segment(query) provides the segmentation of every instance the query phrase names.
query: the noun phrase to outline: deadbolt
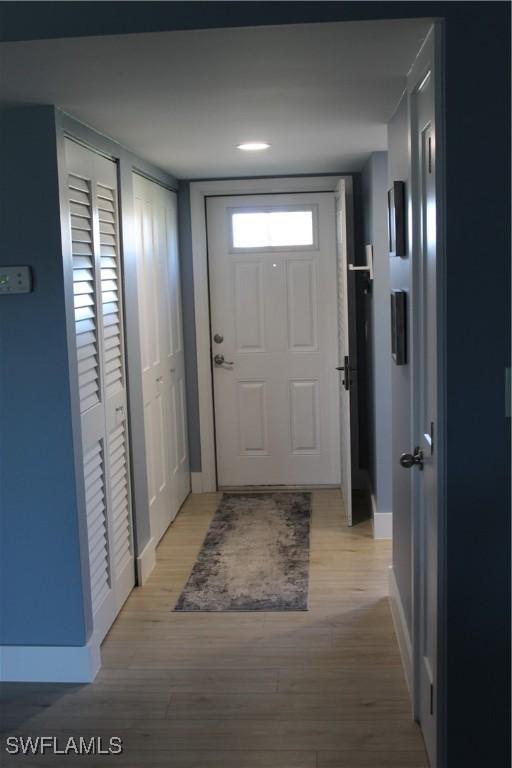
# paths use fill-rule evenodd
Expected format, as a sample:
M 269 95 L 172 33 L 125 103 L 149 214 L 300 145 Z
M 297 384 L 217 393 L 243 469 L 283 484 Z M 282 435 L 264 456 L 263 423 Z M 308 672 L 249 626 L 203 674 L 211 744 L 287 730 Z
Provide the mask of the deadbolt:
M 417 465 L 420 470 L 424 469 L 423 468 L 423 453 L 418 445 L 416 446 L 413 454 L 409 453 L 403 453 L 400 457 L 400 465 L 404 468 L 409 469 Z
M 216 333 L 213 338 L 214 338 L 214 342 L 218 344 L 222 343 L 224 341 L 224 337 L 221 334 L 217 333 Z

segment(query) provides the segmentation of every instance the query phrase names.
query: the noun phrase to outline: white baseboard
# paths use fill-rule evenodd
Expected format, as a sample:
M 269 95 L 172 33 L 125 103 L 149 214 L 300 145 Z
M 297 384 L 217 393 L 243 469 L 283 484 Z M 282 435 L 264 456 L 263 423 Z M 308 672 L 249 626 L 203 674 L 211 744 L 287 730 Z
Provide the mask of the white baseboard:
M 203 492 L 202 483 L 202 472 L 191 472 L 191 491 L 195 494 L 199 494 Z
M 154 538 L 152 537 L 147 543 L 142 552 L 136 559 L 137 577 L 137 585 L 140 586 L 144 585 L 156 564 L 156 554 Z
M 0 682 L 65 683 L 88 683 L 93 681 L 101 665 L 100 648 L 97 642 L 93 638 L 84 646 L 0 646 Z
M 371 494 L 372 513 L 373 535 L 375 539 L 392 539 L 392 512 L 380 512 L 377 510 L 376 501 L 374 494 Z
M 411 638 L 407 625 L 400 595 L 394 572 L 393 567 L 389 565 L 388 575 L 389 597 L 394 627 L 398 642 L 407 686 L 412 697 L 413 685 L 413 662 Z

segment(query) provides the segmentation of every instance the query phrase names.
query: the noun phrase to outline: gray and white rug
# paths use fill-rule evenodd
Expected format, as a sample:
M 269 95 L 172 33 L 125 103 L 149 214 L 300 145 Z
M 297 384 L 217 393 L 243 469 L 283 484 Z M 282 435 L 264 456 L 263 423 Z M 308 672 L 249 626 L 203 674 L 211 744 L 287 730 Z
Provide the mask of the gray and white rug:
M 174 611 L 307 611 L 309 564 L 309 539 L 311 508 L 311 494 L 306 492 L 279 492 L 275 493 L 225 493 L 216 512 L 188 581 L 175 607 Z

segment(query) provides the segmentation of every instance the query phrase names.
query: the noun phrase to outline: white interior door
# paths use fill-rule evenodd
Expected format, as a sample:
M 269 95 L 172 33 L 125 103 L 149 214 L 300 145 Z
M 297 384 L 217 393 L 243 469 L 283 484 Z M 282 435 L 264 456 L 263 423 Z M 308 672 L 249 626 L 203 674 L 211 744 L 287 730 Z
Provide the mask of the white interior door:
M 436 764 L 436 727 L 435 712 L 437 649 L 437 516 L 436 496 L 437 476 L 437 454 L 434 443 L 435 438 L 437 375 L 436 363 L 437 353 L 436 328 L 437 320 L 436 281 L 436 199 L 435 176 L 435 138 L 433 84 L 430 77 L 417 96 L 418 120 L 418 140 L 421 206 L 419 298 L 419 387 L 417 431 L 417 443 L 423 452 L 424 460 L 423 471 L 418 475 L 419 487 L 419 523 L 421 527 L 420 538 L 422 543 L 421 564 L 420 615 L 421 619 L 420 648 L 420 715 L 422 727 L 432 765 Z
M 339 395 L 340 430 L 341 488 L 344 507 L 348 525 L 352 526 L 352 491 L 351 458 L 350 403 L 350 387 L 351 383 L 350 372 L 349 326 L 348 309 L 348 256 L 346 183 L 342 178 L 338 185 L 336 193 L 336 232 L 338 263 L 338 343 Z
M 303 485 L 338 484 L 340 476 L 337 375 L 337 330 L 336 249 L 334 203 L 332 193 L 294 195 L 265 195 L 207 199 L 207 223 L 210 285 L 212 349 L 218 480 L 220 486 Z
M 416 563 L 415 572 L 418 579 L 415 590 L 415 695 L 416 707 L 431 765 L 437 765 L 437 701 L 438 537 L 437 486 L 438 454 L 436 427 L 438 423 L 437 408 L 437 325 L 438 321 L 436 280 L 437 258 L 436 225 L 436 192 L 434 90 L 433 76 L 423 71 L 412 94 L 412 149 L 415 172 L 413 215 L 414 234 L 413 313 L 415 331 L 413 349 L 414 390 L 413 405 L 413 435 L 414 449 L 411 456 L 402 456 L 401 463 L 414 470 Z
M 135 575 L 132 527 L 126 378 L 124 354 L 124 333 L 121 264 L 118 212 L 117 168 L 115 163 L 66 139 L 66 160 L 68 172 L 68 193 L 73 266 L 74 305 L 86 501 L 91 589 L 94 631 L 99 641 L 103 638 L 134 585 Z
M 158 541 L 174 518 L 190 490 L 186 421 L 185 373 L 182 332 L 180 280 L 177 239 L 177 206 L 175 194 L 134 173 L 135 216 L 137 235 L 137 265 L 145 430 L 150 516 L 152 536 Z

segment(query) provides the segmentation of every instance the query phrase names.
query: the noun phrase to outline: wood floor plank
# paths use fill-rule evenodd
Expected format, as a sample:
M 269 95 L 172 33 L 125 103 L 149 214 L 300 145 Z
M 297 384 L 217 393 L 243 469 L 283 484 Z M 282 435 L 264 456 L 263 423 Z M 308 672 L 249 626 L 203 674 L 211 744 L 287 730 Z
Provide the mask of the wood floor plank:
M 297 751 L 271 751 L 249 750 L 225 751 L 199 750 L 153 750 L 149 751 L 131 751 L 117 756 L 95 758 L 91 756 L 81 758 L 74 756 L 72 764 L 69 757 L 52 757 L 46 754 L 44 758 L 38 757 L 8 758 L 1 764 L 7 768 L 32 768 L 36 766 L 46 766 L 46 768 L 58 768 L 77 764 L 95 768 L 105 768 L 106 764 L 122 768 L 316 768 L 317 760 L 315 752 Z
M 339 693 L 266 693 L 262 694 L 252 693 L 231 694 L 225 693 L 199 693 L 194 694 L 172 693 L 167 710 L 167 718 L 176 720 L 213 719 L 266 719 L 273 718 L 283 720 L 299 719 L 304 720 L 352 720 L 396 719 L 406 719 L 410 714 L 410 707 L 402 696 L 389 697 L 365 695 L 357 689 L 349 692 Z
M 158 547 L 156 568 L 143 588 L 134 589 L 102 647 L 102 667 L 95 683 L 89 686 L 32 685 L 8 684 L 1 691 L 4 733 L 121 736 L 125 753 L 107 761 L 122 768 L 399 768 L 423 768 L 427 765 L 421 733 L 411 717 L 411 706 L 394 633 L 387 592 L 387 568 L 392 556 L 390 542 L 374 541 L 369 520 L 348 529 L 343 518 L 340 492 L 334 489 L 313 492 L 308 612 L 185 613 L 172 610 L 190 573 L 220 499 L 220 493 L 191 496 Z M 81 764 L 104 768 L 106 758 L 69 758 L 46 756 L 7 759 L 5 766 L 56 766 Z
M 361 751 L 356 752 L 350 751 L 319 751 L 317 758 L 317 764 L 318 768 L 428 768 L 428 762 L 424 753 L 420 751 L 403 751 L 383 752 L 377 755 L 373 752 Z

